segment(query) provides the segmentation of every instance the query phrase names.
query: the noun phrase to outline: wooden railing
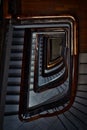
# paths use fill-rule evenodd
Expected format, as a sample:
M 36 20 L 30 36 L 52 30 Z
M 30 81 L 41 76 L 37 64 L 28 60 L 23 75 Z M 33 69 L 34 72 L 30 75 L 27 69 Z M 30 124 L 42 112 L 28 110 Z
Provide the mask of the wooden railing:
M 85 1 L 82 2 L 81 0 L 76 1 L 76 0 L 71 1 L 65 0 L 67 1 L 63 0 L 62 1 L 54 0 L 43 0 L 45 1 L 39 0 L 4 0 L 3 5 L 3 9 L 4 17 L 7 18 L 11 18 L 13 16 L 20 19 L 20 18 L 24 19 L 28 19 L 28 17 L 33 16 L 41 16 L 56 15 L 58 16 L 60 14 L 70 14 L 74 16 L 78 19 L 79 27 L 79 49 L 80 47 L 79 51 L 82 52 L 87 52 L 87 40 L 86 36 L 87 32 L 87 14 L 86 16 L 87 8 L 87 2 Z M 9 3 L 13 6 L 10 7 L 8 3 Z

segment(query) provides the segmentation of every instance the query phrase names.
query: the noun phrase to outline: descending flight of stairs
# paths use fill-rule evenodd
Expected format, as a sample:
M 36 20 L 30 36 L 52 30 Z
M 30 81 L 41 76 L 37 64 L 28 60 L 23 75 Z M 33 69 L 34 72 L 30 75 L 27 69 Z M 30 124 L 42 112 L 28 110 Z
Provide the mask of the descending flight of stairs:
M 5 109 L 3 126 L 3 130 L 11 130 L 9 129 L 16 130 L 32 130 L 30 129 L 37 130 L 49 130 L 47 129 L 54 130 L 86 130 L 87 128 L 87 54 L 85 53 L 80 53 L 79 56 L 79 63 L 78 82 L 77 91 L 76 95 L 75 100 L 72 106 L 69 110 L 64 113 L 60 114 L 60 115 L 48 118 L 43 118 L 30 122 L 25 123 L 20 121 L 18 118 L 19 101 L 20 87 L 21 76 L 22 60 L 23 52 L 24 34 L 24 29 L 20 29 L 14 28 L 11 33 L 12 33 L 12 41 L 10 46 L 8 64 L 8 68 L 7 72 L 8 72 L 6 96 L 5 103 Z M 55 111 L 55 109 L 52 109 L 52 111 Z M 65 106 L 61 106 L 61 108 L 63 107 Z

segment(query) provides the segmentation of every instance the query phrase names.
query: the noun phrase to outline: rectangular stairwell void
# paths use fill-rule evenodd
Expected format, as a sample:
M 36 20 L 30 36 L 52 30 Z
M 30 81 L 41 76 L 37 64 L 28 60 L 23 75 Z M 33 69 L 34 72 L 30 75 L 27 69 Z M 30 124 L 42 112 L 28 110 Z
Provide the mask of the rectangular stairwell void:
M 36 17 L 32 17 L 28 19 L 22 19 L 18 18 L 18 22 L 13 24 L 13 28 L 18 29 L 23 29 L 24 31 L 24 39 L 23 54 L 22 65 L 21 82 L 20 91 L 19 112 L 19 116 L 20 120 L 29 121 L 39 118 L 52 116 L 63 113 L 71 107 L 75 97 L 77 84 L 77 74 L 78 68 L 77 70 L 78 62 L 78 52 L 77 31 L 77 27 L 75 18 L 71 16 L 67 15 L 66 16 L 62 15 L 64 16 L 56 16 Z M 51 109 L 55 109 L 52 112 Z M 61 108 L 61 106 L 65 106 Z

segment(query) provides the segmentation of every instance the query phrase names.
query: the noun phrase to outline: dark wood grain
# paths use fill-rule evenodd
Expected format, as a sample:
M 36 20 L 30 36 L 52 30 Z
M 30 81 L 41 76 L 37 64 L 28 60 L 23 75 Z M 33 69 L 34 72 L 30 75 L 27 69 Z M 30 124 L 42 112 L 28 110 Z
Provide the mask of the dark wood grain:
M 87 13 L 86 15 L 87 11 L 87 1 L 75 0 L 70 1 L 68 0 L 64 1 L 66 0 L 42 0 L 44 1 L 40 0 L 21 0 L 20 7 L 20 16 L 23 17 L 36 16 L 51 15 L 68 14 L 70 14 L 76 17 L 77 20 L 79 24 L 78 23 L 79 27 L 79 46 L 80 52 L 87 52 L 87 37 L 86 39 L 87 31 Z M 10 15 L 8 13 L 7 1 L 9 0 L 4 0 L 4 17 L 10 17 Z

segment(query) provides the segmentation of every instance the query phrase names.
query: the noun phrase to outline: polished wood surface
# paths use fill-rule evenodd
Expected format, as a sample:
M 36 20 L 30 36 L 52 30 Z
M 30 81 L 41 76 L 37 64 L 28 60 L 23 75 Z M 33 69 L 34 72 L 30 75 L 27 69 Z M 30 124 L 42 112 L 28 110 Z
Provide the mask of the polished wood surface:
M 20 5 L 20 12 L 17 14 L 21 14 L 19 16 L 23 18 L 23 17 L 26 18 L 31 16 L 35 16 L 52 15 L 67 14 L 74 15 L 72 16 L 76 17 L 78 25 L 79 35 L 78 33 L 79 40 L 79 44 L 80 52 L 87 52 L 87 24 L 87 3 L 86 1 L 76 0 L 71 0 L 73 1 L 67 0 L 42 0 L 44 1 L 40 0 L 20 0 L 20 2 L 19 6 L 16 7 L 19 7 Z M 10 0 L 4 0 L 4 17 L 10 17 L 10 14 L 8 14 L 8 3 L 6 3 Z

